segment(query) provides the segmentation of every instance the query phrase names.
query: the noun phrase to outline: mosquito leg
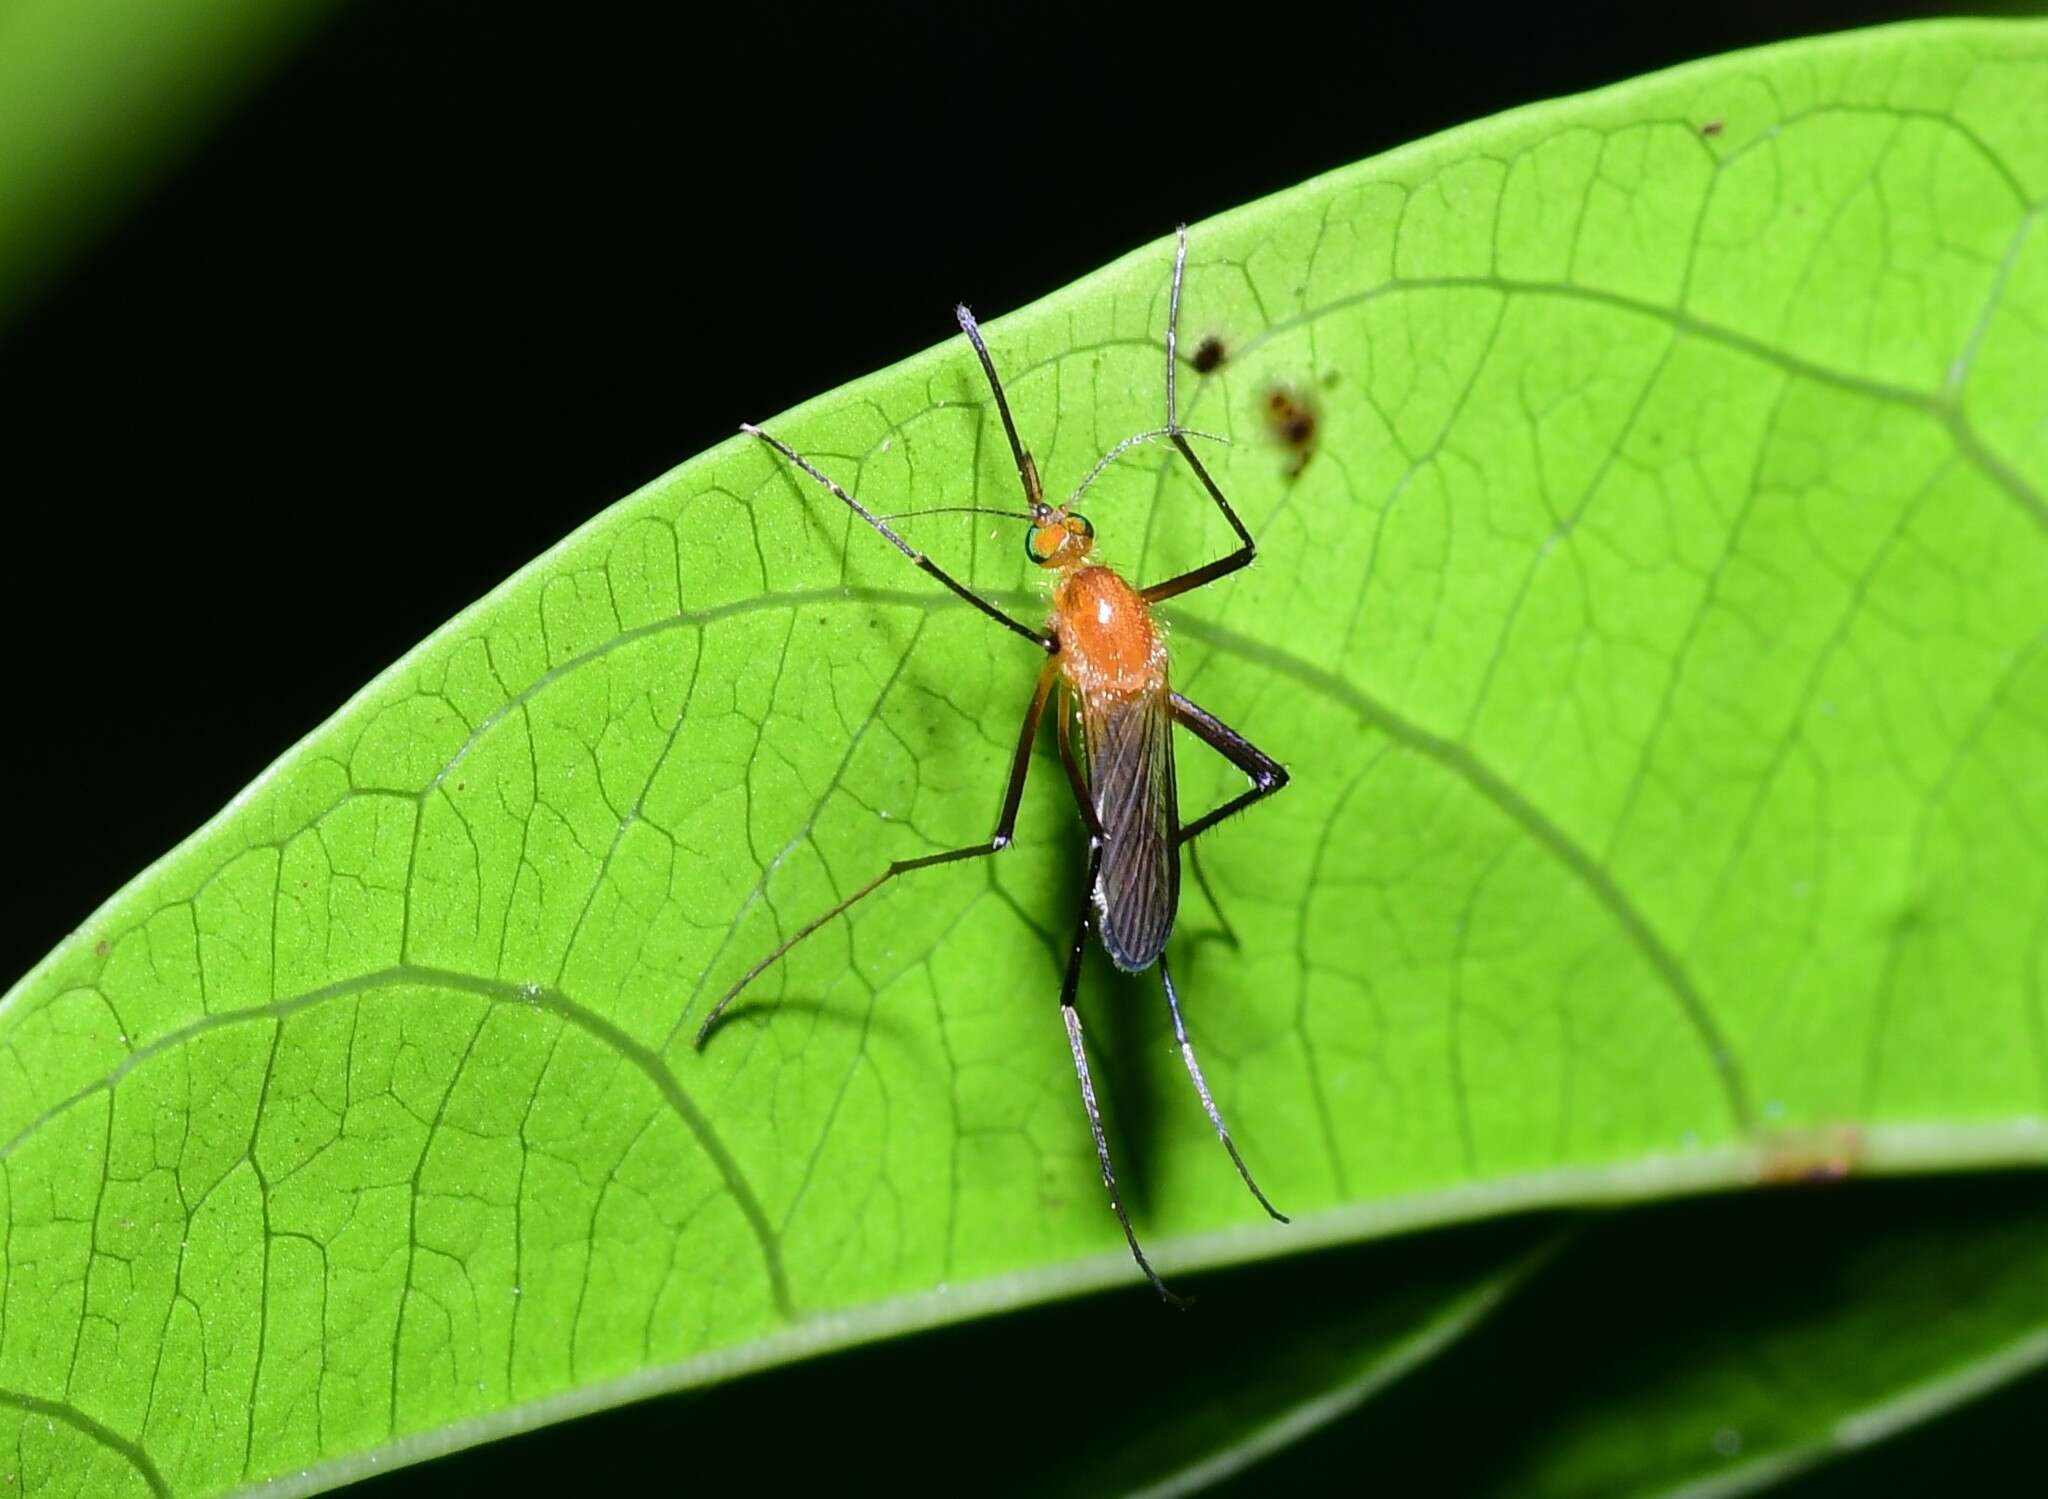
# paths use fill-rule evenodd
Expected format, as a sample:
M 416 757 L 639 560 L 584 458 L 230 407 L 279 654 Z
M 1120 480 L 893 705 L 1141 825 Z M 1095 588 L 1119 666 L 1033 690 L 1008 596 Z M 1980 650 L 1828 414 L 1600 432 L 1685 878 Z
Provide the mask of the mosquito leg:
M 1225 819 L 1287 786 L 1290 776 L 1280 764 L 1214 716 L 1175 691 L 1170 694 L 1170 708 L 1174 718 L 1253 779 L 1252 787 L 1179 831 L 1176 841 L 1184 846 Z
M 1158 602 L 1195 590 L 1249 565 L 1256 556 L 1256 542 L 1186 439 L 1187 429 L 1179 427 L 1177 415 L 1177 329 L 1187 247 L 1186 226 L 1180 226 L 1171 285 L 1166 350 L 1167 433 L 1239 539 L 1240 546 L 1228 555 L 1180 575 L 1140 590 L 1146 602 Z
M 1010 446 L 1027 502 L 1035 512 L 1044 506 L 1042 486 L 1034 458 L 1022 444 L 992 359 L 973 315 L 964 303 L 956 305 L 956 320 L 974 349 L 988 381 Z
M 1246 1166 L 1214 1102 L 1185 1027 L 1175 988 L 1164 953 L 1159 958 L 1160 971 L 1176 1035 L 1185 1064 L 1210 1121 L 1248 1189 L 1273 1219 L 1284 1223 L 1291 1220 L 1277 1210 L 1259 1187 Z
M 1032 628 L 964 585 L 901 537 L 887 522 L 870 511 L 841 486 L 780 440 L 752 424 L 742 424 L 740 430 L 756 437 L 777 450 L 786 459 L 846 504 L 855 514 L 904 554 L 911 562 L 988 617 L 1050 653 L 1057 651 L 1057 643 L 1042 631 Z
M 1142 1250 L 1120 1196 L 1085 1051 L 1082 1024 L 1074 1001 L 1089 925 L 1091 894 L 1084 893 L 1061 989 L 1060 1005 L 1082 1098 L 1103 1177 L 1113 1210 L 1136 1263 L 1162 1299 L 1173 1306 L 1184 1307 L 1186 1302 L 1167 1289 Z M 1092 892 L 1100 859 L 1101 843 L 1092 837 L 1085 889 Z
M 1062 1012 L 1084 1104 L 1099 1161 L 1112 1206 L 1135 1261 L 1160 1297 L 1170 1305 L 1184 1308 L 1188 1303 L 1167 1288 L 1144 1254 L 1120 1198 L 1087 1063 L 1081 1022 L 1077 1011 L 1071 1003 L 1063 1006 Z
M 1056 679 L 1058 658 L 1050 657 L 1041 670 L 1021 728 L 996 829 L 988 841 L 930 855 L 892 862 L 882 873 L 829 910 L 809 922 L 754 965 L 716 1001 L 698 1029 L 694 1044 L 700 1049 L 725 1010 L 750 983 L 810 935 L 901 874 L 937 865 L 991 855 L 1007 847 L 1011 842 L 1041 716 Z
M 1063 687 L 1059 707 L 1058 742 L 1062 761 L 1083 819 L 1091 834 L 1081 903 L 1062 984 L 1060 1003 L 1084 1106 L 1111 1204 L 1134 1258 L 1158 1294 L 1171 1305 L 1186 1306 L 1186 1302 L 1169 1291 L 1144 1255 L 1120 1198 L 1083 1045 L 1082 1026 L 1075 1000 L 1103 847 L 1103 834 L 1086 782 L 1072 748 L 1070 732 L 1071 704 Z

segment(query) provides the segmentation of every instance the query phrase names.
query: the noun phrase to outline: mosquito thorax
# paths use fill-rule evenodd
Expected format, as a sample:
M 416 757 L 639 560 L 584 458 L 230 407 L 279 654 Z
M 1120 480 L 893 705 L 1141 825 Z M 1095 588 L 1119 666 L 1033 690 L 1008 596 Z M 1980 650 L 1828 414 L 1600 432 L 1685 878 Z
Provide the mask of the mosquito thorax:
M 1104 694 L 1118 699 L 1162 689 L 1167 668 L 1165 639 L 1140 593 L 1110 567 L 1086 564 L 1064 569 L 1053 591 L 1052 627 L 1060 642 L 1060 671 L 1085 700 Z

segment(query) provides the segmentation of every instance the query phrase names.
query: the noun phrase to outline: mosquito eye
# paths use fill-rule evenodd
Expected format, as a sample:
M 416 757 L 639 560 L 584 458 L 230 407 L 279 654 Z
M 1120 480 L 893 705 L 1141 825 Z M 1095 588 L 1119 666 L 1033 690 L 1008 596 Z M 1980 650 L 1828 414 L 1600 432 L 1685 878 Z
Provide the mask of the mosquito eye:
M 1077 512 L 1069 512 L 1066 518 L 1066 529 L 1084 540 L 1093 539 L 1094 529 L 1088 518 Z
M 1049 564 L 1056 554 L 1063 538 L 1054 534 L 1057 528 L 1033 526 L 1027 530 L 1025 537 L 1025 548 L 1028 559 L 1035 564 L 1042 566 Z

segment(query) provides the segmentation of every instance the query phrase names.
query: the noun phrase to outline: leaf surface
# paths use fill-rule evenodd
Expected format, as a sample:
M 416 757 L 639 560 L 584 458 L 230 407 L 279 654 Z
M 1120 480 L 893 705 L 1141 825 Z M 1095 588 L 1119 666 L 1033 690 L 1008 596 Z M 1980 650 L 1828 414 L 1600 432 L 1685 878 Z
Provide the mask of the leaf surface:
M 1211 461 L 1262 545 L 1258 567 L 1170 606 L 1176 686 L 1290 766 L 1293 785 L 1207 842 L 1205 862 L 1241 944 L 1191 889 L 1175 942 L 1176 975 L 1218 1100 L 1290 1228 L 1258 1215 L 1189 1094 L 1154 983 L 1090 967 L 1082 998 L 1135 1216 L 1168 1272 L 1538 1205 L 1643 1198 L 1798 1176 L 2041 1159 L 2048 832 L 2048 392 L 2048 26 L 1965 23 L 1888 30 L 1740 55 L 1482 123 L 1309 183 L 1195 230 L 1182 336 L 1221 342 L 1220 368 L 1182 377 L 1182 419 L 1234 440 Z M 401 661 L 0 999 L 1 1410 L 13 1411 L 26 1491 L 213 1493 L 286 1472 L 300 1489 L 627 1398 L 926 1324 L 1132 1279 L 1089 1150 L 1053 1004 L 1079 887 L 1076 820 L 1043 753 L 1013 851 L 897 883 L 768 974 L 701 1055 L 689 1038 L 713 998 L 795 927 L 901 858 L 986 838 L 1036 662 L 758 445 L 735 439 L 603 514 Z M 1058 494 L 1115 441 L 1161 422 L 1166 241 L 989 328 L 1019 422 Z M 769 424 L 881 510 L 1015 502 L 1015 477 L 973 358 L 957 340 Z M 1229 533 L 1177 462 L 1139 448 L 1088 495 L 1105 558 L 1147 582 L 1223 553 Z M 1012 523 L 952 514 L 907 522 L 918 544 L 1018 611 L 1041 608 Z M 1190 741 L 1179 774 L 1189 816 L 1243 783 Z M 1305 451 L 1270 440 L 1273 392 L 1315 415 Z

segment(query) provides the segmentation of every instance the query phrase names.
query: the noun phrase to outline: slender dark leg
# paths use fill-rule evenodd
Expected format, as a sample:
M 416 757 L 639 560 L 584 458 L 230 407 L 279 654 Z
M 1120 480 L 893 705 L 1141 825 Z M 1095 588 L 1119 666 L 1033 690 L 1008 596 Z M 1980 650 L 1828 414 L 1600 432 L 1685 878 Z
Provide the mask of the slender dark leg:
M 717 1000 L 698 1029 L 694 1044 L 700 1048 L 727 1007 L 753 980 L 811 934 L 901 874 L 935 865 L 991 855 L 1007 847 L 1011 842 L 1040 719 L 1057 675 L 1058 657 L 1046 661 L 1035 686 L 1019 736 L 996 829 L 988 841 L 948 851 L 892 862 L 884 872 L 826 912 L 809 922 L 753 966 Z
M 1048 653 L 1056 651 L 1057 643 L 1048 635 L 1025 624 L 971 590 L 911 545 L 883 520 L 869 510 L 836 482 L 774 436 L 750 424 L 742 424 L 740 430 L 761 439 L 782 454 L 786 459 L 828 490 L 922 570 L 988 617 L 1025 638 Z
M 1173 442 L 1237 536 L 1241 545 L 1227 556 L 1141 590 L 1146 602 L 1159 602 L 1205 586 L 1252 563 L 1256 553 L 1255 541 L 1194 451 L 1177 421 L 1177 327 L 1187 245 L 1186 227 L 1180 226 L 1171 286 L 1166 351 L 1167 432 Z
M 1162 952 L 1158 962 L 1173 1024 L 1185 1064 L 1211 1122 L 1246 1186 L 1271 1217 L 1283 1223 L 1290 1220 L 1275 1208 L 1256 1183 L 1243 1160 L 1214 1102 L 1187 1033 L 1166 958 Z
M 1225 819 L 1285 787 L 1290 779 L 1283 766 L 1215 717 L 1174 691 L 1169 698 L 1174 718 L 1253 779 L 1252 787 L 1178 832 L 1177 843 L 1184 846 Z
M 1187 845 L 1196 876 L 1234 945 L 1236 938 L 1200 868 L 1193 840 L 1223 819 L 1282 788 L 1289 781 L 1285 769 L 1223 723 L 1177 693 L 1169 695 L 1174 717 L 1254 779 L 1253 787 L 1177 833 L 1179 845 Z M 1162 952 L 1158 961 L 1174 1028 L 1188 1072 L 1211 1122 L 1248 1189 L 1271 1217 L 1282 1222 L 1290 1221 L 1267 1198 L 1248 1170 L 1213 1100 L 1184 1023 L 1166 955 Z
M 1085 887 L 1061 989 L 1060 1004 L 1076 1074 L 1102 1174 L 1114 1212 L 1135 1261 L 1160 1296 L 1171 1305 L 1185 1306 L 1185 1302 L 1168 1290 L 1144 1254 L 1121 1200 L 1087 1061 L 1081 1021 L 1074 1003 L 1082 958 L 1089 928 L 1092 892 L 1099 868 L 1101 841 L 1091 838 Z
M 1028 503 L 1035 511 L 1043 508 L 1044 503 L 1040 478 L 1033 458 L 1021 441 L 991 357 L 973 315 L 964 303 L 956 305 L 956 319 L 976 352 L 992 391 Z
M 1159 1295 L 1170 1304 L 1184 1307 L 1186 1303 L 1167 1289 L 1144 1255 L 1120 1198 L 1086 1058 L 1081 1022 L 1074 1002 L 1089 928 L 1095 886 L 1098 878 L 1103 846 L 1103 835 L 1083 773 L 1072 749 L 1070 729 L 1072 702 L 1063 685 L 1058 709 L 1058 746 L 1077 805 L 1091 835 L 1081 903 L 1061 988 L 1061 1006 L 1077 1077 L 1102 1173 L 1112 1206 L 1134 1258 Z

